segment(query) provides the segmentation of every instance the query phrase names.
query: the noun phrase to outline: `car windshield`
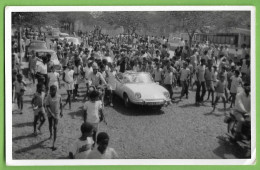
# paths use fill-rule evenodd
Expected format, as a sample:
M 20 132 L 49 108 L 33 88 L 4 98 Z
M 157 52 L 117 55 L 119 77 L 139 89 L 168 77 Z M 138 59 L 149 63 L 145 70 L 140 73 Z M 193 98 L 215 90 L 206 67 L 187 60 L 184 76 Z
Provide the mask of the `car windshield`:
M 70 35 L 66 34 L 62 34 L 61 32 L 60 37 L 68 37 Z
M 76 39 L 72 38 L 67 40 L 69 41 L 67 42 L 73 42 L 74 44 L 78 43 L 78 39 L 74 38 Z
M 152 83 L 154 82 L 150 74 L 148 73 L 135 73 L 133 74 L 128 74 L 124 76 L 124 80 L 122 80 L 126 83 L 139 83 L 137 84 L 142 83 Z
M 30 47 L 45 48 L 46 48 L 46 46 L 45 42 L 33 42 L 30 44 Z

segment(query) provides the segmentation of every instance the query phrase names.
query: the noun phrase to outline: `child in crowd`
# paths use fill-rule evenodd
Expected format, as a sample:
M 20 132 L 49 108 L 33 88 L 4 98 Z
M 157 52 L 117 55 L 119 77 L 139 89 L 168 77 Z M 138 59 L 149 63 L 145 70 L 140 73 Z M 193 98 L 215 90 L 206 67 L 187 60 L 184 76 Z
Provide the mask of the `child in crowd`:
M 173 95 L 173 80 L 174 82 L 173 77 L 173 72 L 171 71 L 169 66 L 167 66 L 164 74 L 164 79 L 163 83 L 166 89 L 169 91 L 170 95 L 170 99 L 173 100 L 174 100 Z
M 75 59 L 74 72 L 73 79 L 74 77 L 74 83 L 73 98 L 74 100 L 77 99 L 78 95 L 78 88 L 80 81 L 80 74 L 82 69 L 80 63 L 81 65 L 80 59 Z
M 212 67 L 212 60 L 208 60 L 208 66 L 205 71 L 205 79 L 208 92 L 208 95 L 207 100 L 209 100 L 211 94 L 212 98 L 212 107 L 214 103 L 214 82 L 213 84 L 214 78 L 214 69 Z
M 74 73 L 73 66 L 69 63 L 63 74 L 63 80 L 65 83 L 65 87 L 67 91 L 68 96 L 66 100 L 66 102 L 63 107 L 65 107 L 69 102 L 69 109 L 71 109 L 71 95 L 73 94 L 74 86 Z
M 118 159 L 118 155 L 114 149 L 110 147 L 108 147 L 109 141 L 109 137 L 107 133 L 103 132 L 102 132 L 98 134 L 97 139 L 97 144 L 98 146 L 91 151 L 89 151 L 89 153 L 87 157 L 87 159 Z
M 185 62 L 183 63 L 183 67 L 180 71 L 180 80 L 182 88 L 180 99 L 185 95 L 186 95 L 187 100 L 188 98 L 188 92 L 189 94 L 188 87 L 188 83 L 190 75 L 190 71 L 188 67 L 187 69 L 188 64 Z
M 93 134 L 93 126 L 90 124 L 85 122 L 85 123 L 82 124 L 80 130 L 81 128 L 81 136 L 75 143 L 71 149 L 71 151 L 69 153 L 69 158 L 72 159 L 85 159 L 86 157 L 86 152 L 89 150 L 93 149 L 94 145 Z
M 39 84 L 38 82 L 36 93 L 35 93 L 31 103 L 34 111 L 34 121 L 33 125 L 34 129 L 34 134 L 37 135 L 37 132 L 36 128 L 38 120 L 40 120 L 40 124 L 37 129 L 38 129 L 38 131 L 41 131 L 41 128 L 44 123 L 46 118 L 45 117 L 44 101 L 45 95 L 45 88 L 43 84 Z
M 50 89 L 50 86 L 55 85 L 57 87 L 57 91 L 58 91 L 60 86 L 59 73 L 57 73 L 54 67 L 54 66 L 51 67 L 51 71 L 52 72 L 48 73 L 48 84 Z
M 17 74 L 17 79 L 18 80 L 14 81 L 14 86 L 15 96 L 17 97 L 15 97 L 17 100 L 18 109 L 20 110 L 20 114 L 22 114 L 23 106 L 23 97 L 26 85 L 21 74 Z
M 238 70 L 235 70 L 235 74 L 230 78 L 231 80 L 230 94 L 231 102 L 230 108 L 232 108 L 232 107 L 235 102 L 237 91 L 238 88 L 241 84 L 242 86 L 242 80 L 240 76 L 239 77 L 240 73 Z
M 93 73 L 92 64 L 93 63 L 90 59 L 88 62 L 88 64 L 87 62 L 83 68 L 83 75 L 87 90 L 85 95 L 83 101 L 85 101 L 88 95 L 88 91 L 90 82 L 89 75 L 92 71 Z
M 162 83 L 162 79 L 163 73 L 161 68 L 160 67 L 160 63 L 158 63 L 160 62 L 156 63 L 156 68 L 155 66 L 152 76 L 153 74 L 154 81 L 160 84 Z
M 54 85 L 53 84 L 50 88 L 50 93 L 46 98 L 46 99 L 45 103 L 48 114 L 49 129 L 50 135 L 50 140 L 52 137 L 52 130 L 54 133 L 54 135 L 52 149 L 54 150 L 58 149 L 55 147 L 55 143 L 57 135 L 57 128 L 59 116 L 59 114 L 61 118 L 63 116 L 62 103 L 61 94 L 60 96 L 57 92 L 57 87 Z
M 90 100 L 85 103 L 83 109 L 84 107 L 84 112 L 83 116 L 84 122 L 86 122 L 90 123 L 93 127 L 93 138 L 95 142 L 96 140 L 96 136 L 98 129 L 98 125 L 100 121 L 100 116 L 104 115 L 103 114 L 103 106 L 101 100 L 99 98 L 99 93 L 95 90 L 90 92 L 89 97 Z
M 216 92 L 216 97 L 213 107 L 213 111 L 215 111 L 216 106 L 220 98 L 222 98 L 222 102 L 223 100 L 225 115 L 226 113 L 226 103 L 225 90 L 229 90 L 227 88 L 227 82 L 225 81 L 225 77 L 224 75 L 220 75 L 220 79 L 217 83 L 215 90 Z

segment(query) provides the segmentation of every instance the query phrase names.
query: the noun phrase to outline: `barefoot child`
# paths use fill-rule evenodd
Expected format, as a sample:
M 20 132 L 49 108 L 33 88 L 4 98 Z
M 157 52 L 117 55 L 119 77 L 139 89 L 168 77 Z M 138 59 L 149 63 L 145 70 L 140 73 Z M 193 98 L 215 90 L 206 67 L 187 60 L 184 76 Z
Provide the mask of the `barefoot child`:
M 227 86 L 227 82 L 225 81 L 225 77 L 222 73 L 222 75 L 220 75 L 220 81 L 217 82 L 216 88 L 215 92 L 216 90 L 216 97 L 215 102 L 213 106 L 213 110 L 214 112 L 217 103 L 220 98 L 222 98 L 224 105 L 224 110 L 226 114 L 226 103 L 225 90 L 227 90 L 228 92 Z
M 67 91 L 68 96 L 66 102 L 63 107 L 65 107 L 69 102 L 69 109 L 71 109 L 71 95 L 73 94 L 74 86 L 74 70 L 72 69 L 72 65 L 70 64 L 69 63 L 63 74 L 63 80 L 65 83 L 65 87 Z
M 89 98 L 90 100 L 85 103 L 84 106 L 84 112 L 83 116 L 84 122 L 86 122 L 90 123 L 93 127 L 93 138 L 95 142 L 96 140 L 96 136 L 98 129 L 98 125 L 100 121 L 100 115 L 103 115 L 103 108 L 101 100 L 99 100 L 99 94 L 96 90 L 91 92 L 90 91 Z
M 45 93 L 45 89 L 43 84 L 37 84 L 37 89 L 36 93 L 35 93 L 31 103 L 34 111 L 34 124 L 33 122 L 34 128 L 34 134 L 37 135 L 37 132 L 36 128 L 38 120 L 40 120 L 40 124 L 37 129 L 38 129 L 38 131 L 41 131 L 41 128 L 45 121 L 46 120 L 45 115 L 44 103 Z
M 50 86 L 55 85 L 57 87 L 57 91 L 59 91 L 60 83 L 59 77 L 59 73 L 57 72 L 56 71 L 54 67 L 54 66 L 51 67 L 51 71 L 52 72 L 48 73 L 48 85 L 50 89 Z
M 22 114 L 23 104 L 23 97 L 26 85 L 23 80 L 23 78 L 21 74 L 19 74 L 17 75 L 17 79 L 14 83 L 14 89 L 17 101 L 18 109 L 20 110 L 20 114 Z
M 214 69 L 212 67 L 212 60 L 209 60 L 208 65 L 208 66 L 205 71 L 205 76 L 206 84 L 208 92 L 208 95 L 207 100 L 209 100 L 210 96 L 212 97 L 212 101 L 211 102 L 213 107 L 214 101 L 214 81 L 213 83 L 214 79 Z
M 81 136 L 75 143 L 71 149 L 71 151 L 69 153 L 69 158 L 72 159 L 82 159 L 86 158 L 86 151 L 93 149 L 94 142 L 93 137 L 93 126 L 91 124 L 87 123 L 83 123 L 81 126 L 81 131 L 82 135 Z
M 183 63 L 183 67 L 180 71 L 180 80 L 182 88 L 180 99 L 180 101 L 185 94 L 187 99 L 188 99 L 188 92 L 189 94 L 188 88 L 188 84 L 190 75 L 190 71 L 188 67 L 187 69 L 188 64 L 185 62 Z
M 230 78 L 231 80 L 230 95 L 231 93 L 230 97 L 231 95 L 231 103 L 230 108 L 232 108 L 232 107 L 235 102 L 236 97 L 237 93 L 237 90 L 240 85 L 242 85 L 242 80 L 240 76 L 239 77 L 240 73 L 238 70 L 235 70 L 235 75 L 234 75 Z
M 53 144 L 52 149 L 55 150 L 56 150 L 55 143 L 57 135 L 57 128 L 59 115 L 59 113 L 61 118 L 63 115 L 62 104 L 61 97 L 58 93 L 57 95 L 57 87 L 54 85 L 53 84 L 50 88 L 50 93 L 46 98 L 46 99 L 45 103 L 48 114 L 49 129 L 50 135 L 50 140 L 52 137 L 52 129 L 54 133 Z

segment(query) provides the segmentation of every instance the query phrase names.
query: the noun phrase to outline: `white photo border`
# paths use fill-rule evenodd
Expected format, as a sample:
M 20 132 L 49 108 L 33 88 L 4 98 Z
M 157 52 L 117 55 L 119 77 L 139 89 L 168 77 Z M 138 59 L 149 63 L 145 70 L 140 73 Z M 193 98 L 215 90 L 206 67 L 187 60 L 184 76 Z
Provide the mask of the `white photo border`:
M 256 87 L 255 50 L 255 6 L 6 6 L 5 9 L 5 135 L 6 157 L 6 164 L 12 166 L 56 165 L 251 165 L 255 164 L 256 158 Z M 9 56 L 11 56 L 11 28 L 12 22 L 11 20 L 12 12 L 82 12 L 84 11 L 251 11 L 251 84 L 254 86 L 251 86 L 251 120 L 251 134 L 252 138 L 251 147 L 251 159 L 156 159 L 158 160 L 150 159 L 126 159 L 104 160 L 77 160 L 59 159 L 51 160 L 47 159 L 37 160 L 14 160 L 12 157 L 12 89 L 12 78 L 11 61 Z

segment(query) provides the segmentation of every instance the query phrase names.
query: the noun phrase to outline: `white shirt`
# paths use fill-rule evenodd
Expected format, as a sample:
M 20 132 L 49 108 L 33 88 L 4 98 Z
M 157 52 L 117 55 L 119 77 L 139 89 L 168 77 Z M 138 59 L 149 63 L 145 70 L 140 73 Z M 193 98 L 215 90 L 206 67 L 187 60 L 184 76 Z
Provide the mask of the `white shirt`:
M 164 84 L 172 84 L 173 82 L 173 74 L 174 73 L 167 71 L 164 76 Z
M 197 68 L 197 72 L 198 76 L 197 79 L 202 82 L 205 81 L 205 76 L 204 78 L 205 74 L 205 71 L 206 67 L 204 64 L 203 66 L 199 65 Z
M 58 83 L 59 73 L 55 72 L 50 72 L 49 74 L 48 72 L 49 82 L 49 86 L 53 85 L 57 85 Z
M 93 101 L 88 101 L 84 104 L 84 108 L 83 106 L 84 110 L 88 111 L 87 112 L 87 122 L 92 123 L 99 123 L 99 110 L 102 109 L 102 102 L 100 101 L 91 102 Z
M 240 112 L 246 113 L 250 113 L 251 109 L 251 97 L 250 93 L 248 97 L 247 97 L 244 91 L 239 93 L 236 96 L 235 106 L 235 110 L 236 110 Z
M 108 147 L 105 152 L 106 153 L 101 154 L 97 149 L 98 148 L 94 148 L 91 152 L 90 150 L 89 153 L 87 157 L 87 159 L 117 159 L 118 157 L 118 156 L 116 152 L 113 148 L 110 148 Z
M 70 152 L 74 154 L 75 159 L 86 159 L 88 151 L 90 151 L 92 149 L 92 145 L 94 144 L 93 138 L 91 137 L 87 137 L 87 139 L 83 141 L 82 140 L 78 140 L 74 143 L 70 149 Z
M 242 79 L 239 77 L 232 76 L 230 79 L 232 80 L 231 83 L 230 93 L 237 93 L 237 89 L 240 85 L 241 82 L 242 84 Z
M 85 74 L 85 78 L 88 79 L 89 77 L 89 75 L 92 71 L 93 73 L 93 71 L 92 67 L 85 66 L 83 69 L 83 71 Z
M 42 74 L 47 74 L 47 64 L 43 64 L 43 62 L 37 62 L 36 65 L 36 72 L 38 72 Z
M 73 78 L 74 72 L 74 70 L 72 70 L 66 69 L 65 72 L 65 78 L 66 82 L 71 83 L 75 80 Z
M 190 75 L 190 71 L 189 68 L 183 69 L 185 68 L 181 69 L 180 74 L 180 81 L 184 81 L 187 80 L 188 76 Z
M 134 65 L 133 67 L 133 71 L 138 72 L 140 71 L 140 69 L 139 65 Z
M 89 79 L 90 79 L 92 85 L 97 86 L 101 85 L 100 84 L 100 80 L 103 84 L 106 84 L 106 82 L 104 78 L 100 72 L 97 72 L 95 75 L 92 71 L 89 75 Z
M 158 71 L 157 67 L 155 70 L 154 68 L 154 73 L 155 79 L 154 77 L 155 81 L 161 81 L 162 79 L 162 70 L 160 67 Z

